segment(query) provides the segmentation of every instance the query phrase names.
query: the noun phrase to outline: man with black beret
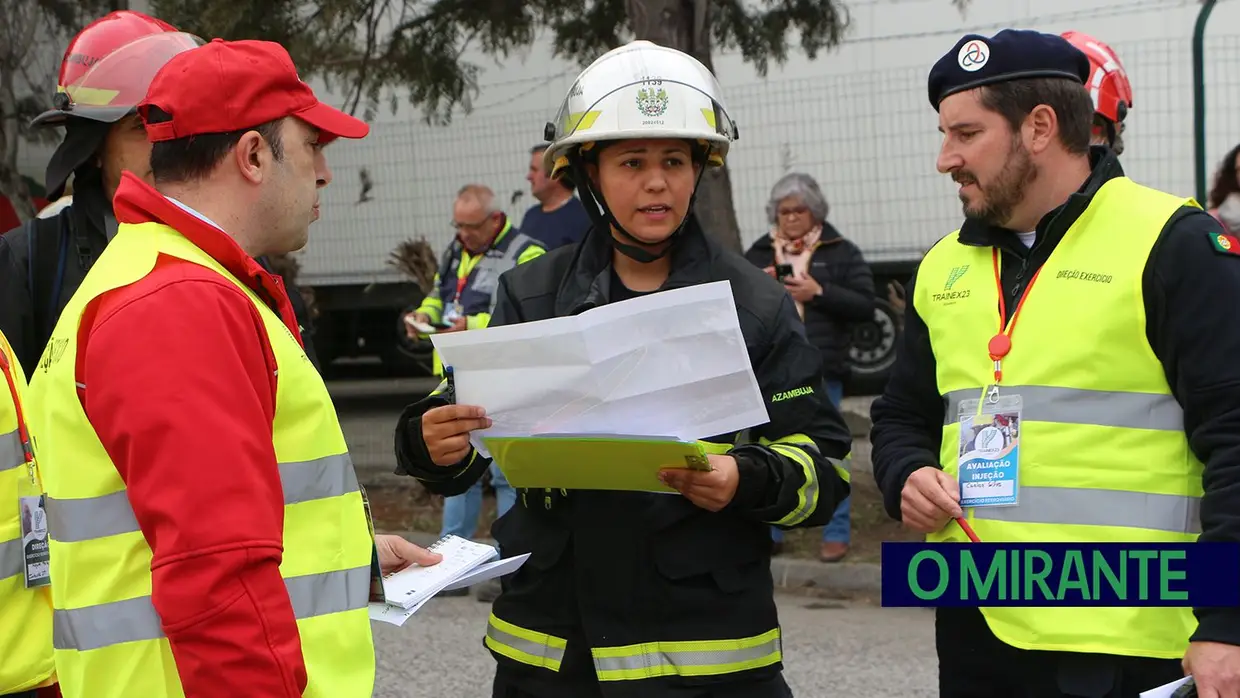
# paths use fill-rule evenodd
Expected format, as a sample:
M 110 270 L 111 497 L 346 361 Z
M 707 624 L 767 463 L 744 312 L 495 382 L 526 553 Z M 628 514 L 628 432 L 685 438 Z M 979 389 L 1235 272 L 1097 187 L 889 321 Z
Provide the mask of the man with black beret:
M 889 515 L 937 542 L 969 542 L 954 517 L 964 517 L 983 542 L 1130 543 L 1240 541 L 1240 360 L 1240 324 L 1235 321 L 1234 299 L 1240 298 L 1240 244 L 1191 199 L 1147 188 L 1128 179 L 1110 148 L 1089 146 L 1094 107 L 1084 84 L 1090 73 L 1089 59 L 1061 36 L 1006 29 L 992 37 L 970 34 L 960 39 L 929 71 L 928 96 L 944 136 L 936 167 L 958 184 L 965 222 L 930 248 L 910 285 L 902 347 L 885 392 L 873 405 L 872 463 Z M 943 698 L 1010 696 L 1129 697 L 1193 673 L 1200 696 L 1240 697 L 1240 608 L 1061 608 L 939 608 L 935 619 Z M 984 481 L 959 463 L 983 457 L 997 433 L 995 467 Z

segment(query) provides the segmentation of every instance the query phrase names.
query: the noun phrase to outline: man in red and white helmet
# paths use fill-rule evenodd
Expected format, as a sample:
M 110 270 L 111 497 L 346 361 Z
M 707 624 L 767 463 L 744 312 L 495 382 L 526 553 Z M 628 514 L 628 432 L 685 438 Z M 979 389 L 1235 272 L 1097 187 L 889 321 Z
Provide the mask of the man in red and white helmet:
M 71 204 L 52 216 L 32 220 L 0 238 L 0 330 L 7 336 L 25 372 L 31 376 L 60 314 L 118 228 L 111 201 L 125 170 L 150 182 L 150 143 L 135 107 L 144 98 L 155 74 L 174 56 L 202 45 L 205 41 L 160 20 L 135 11 L 116 11 L 92 22 L 74 37 L 64 53 L 52 108 L 33 119 L 32 127 L 64 126 L 65 136 L 48 164 L 45 182 L 49 201 L 59 198 L 72 175 L 74 192 Z M 310 360 L 318 367 L 317 357 L 310 339 L 313 329 L 301 293 L 290 283 L 288 288 Z M 259 263 L 271 271 L 270 261 L 260 257 Z
M 1128 77 L 1116 53 L 1108 45 L 1089 35 L 1074 31 L 1067 31 L 1061 35 L 1089 58 L 1091 70 L 1086 87 L 1090 93 L 1095 107 L 1093 137 L 1093 145 L 1108 145 L 1117 155 L 1122 154 L 1124 147 L 1122 137 L 1124 129 L 1124 120 L 1133 104 L 1132 91 Z
M 37 128 L 64 127 L 64 136 L 47 166 L 45 183 L 49 200 L 58 199 L 72 176 L 74 199 L 55 216 L 35 219 L 0 237 L 0 325 L 26 373 L 31 376 L 58 316 L 117 229 L 110 202 L 124 170 L 148 177 L 150 145 L 134 107 L 144 96 L 154 74 L 173 56 L 201 45 L 202 40 L 157 19 L 132 11 L 117 11 L 92 22 L 73 38 L 63 56 L 52 108 L 36 117 L 31 125 Z

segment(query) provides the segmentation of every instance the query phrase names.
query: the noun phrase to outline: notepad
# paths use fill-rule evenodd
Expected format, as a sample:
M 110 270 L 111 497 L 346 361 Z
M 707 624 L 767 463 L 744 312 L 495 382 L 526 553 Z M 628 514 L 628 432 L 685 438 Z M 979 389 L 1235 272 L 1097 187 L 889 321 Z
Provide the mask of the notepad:
M 672 493 L 677 491 L 659 481 L 659 471 L 666 468 L 685 468 L 709 472 L 710 466 L 703 444 L 666 437 L 595 434 L 557 434 L 525 437 L 484 437 L 487 449 L 511 486 L 519 488 L 582 489 L 656 492 Z
M 444 557 L 439 563 L 425 567 L 417 565 L 383 576 L 384 603 L 370 603 L 370 616 L 372 620 L 401 625 L 435 595 L 442 591 L 472 585 L 514 572 L 529 558 L 528 554 L 498 560 L 499 554 L 494 547 L 473 542 L 454 535 L 447 535 L 428 548 Z

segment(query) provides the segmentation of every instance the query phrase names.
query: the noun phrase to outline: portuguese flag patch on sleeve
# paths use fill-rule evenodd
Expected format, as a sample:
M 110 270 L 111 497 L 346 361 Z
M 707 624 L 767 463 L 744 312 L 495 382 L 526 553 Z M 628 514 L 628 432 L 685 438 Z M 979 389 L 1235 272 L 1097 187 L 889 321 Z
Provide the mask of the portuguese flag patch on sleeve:
M 1210 232 L 1209 236 L 1212 243 L 1217 252 L 1224 254 L 1228 254 L 1240 256 L 1240 239 L 1232 235 Z

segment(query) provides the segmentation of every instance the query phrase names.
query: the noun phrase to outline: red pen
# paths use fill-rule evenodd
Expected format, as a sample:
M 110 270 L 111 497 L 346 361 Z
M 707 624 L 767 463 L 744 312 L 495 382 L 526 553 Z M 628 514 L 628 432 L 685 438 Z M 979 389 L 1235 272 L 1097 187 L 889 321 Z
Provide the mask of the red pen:
M 975 543 L 980 543 L 981 541 L 964 517 L 955 517 L 955 520 L 970 540 Z

